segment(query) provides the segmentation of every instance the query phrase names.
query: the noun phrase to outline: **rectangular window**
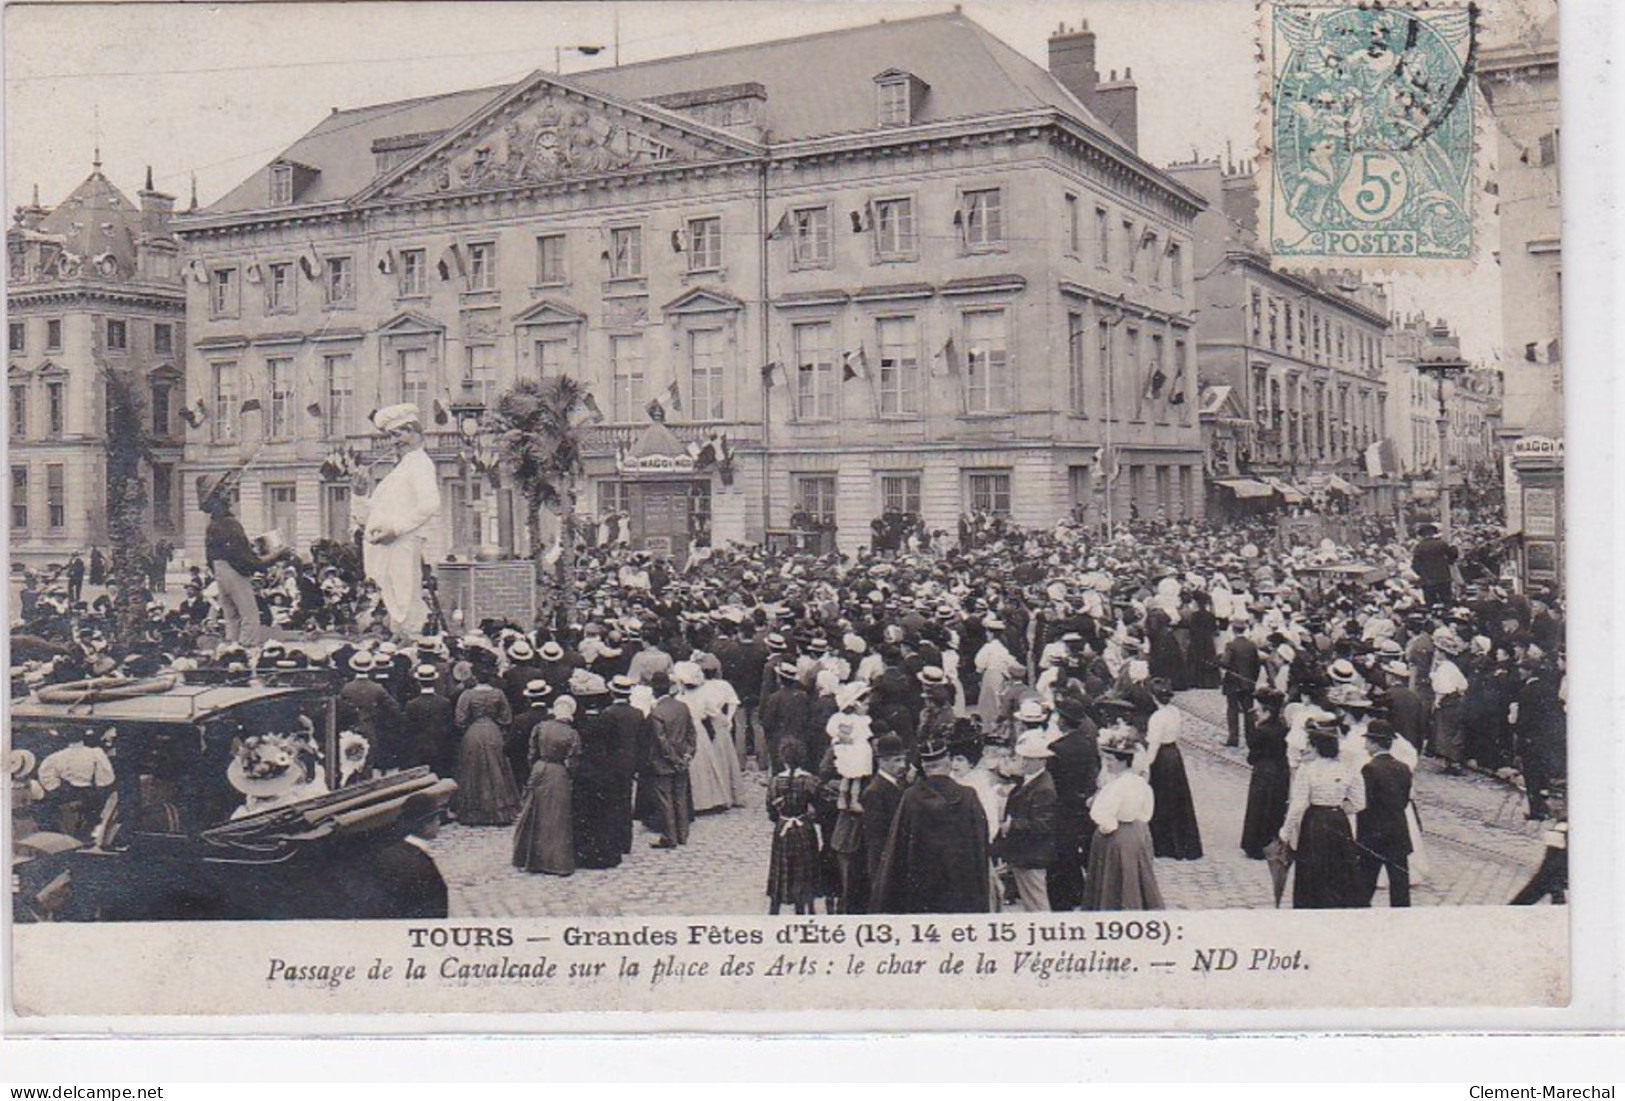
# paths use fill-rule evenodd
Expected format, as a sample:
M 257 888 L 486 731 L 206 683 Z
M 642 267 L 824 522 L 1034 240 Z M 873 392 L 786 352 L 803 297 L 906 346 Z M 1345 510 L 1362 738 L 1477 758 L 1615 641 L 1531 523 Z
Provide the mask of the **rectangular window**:
M 1096 264 L 1101 267 L 1108 267 L 1110 260 L 1110 219 L 1107 209 L 1100 207 L 1096 207 L 1095 212 L 1096 256 Z
M 1001 188 L 965 191 L 963 198 L 964 226 L 966 248 L 974 250 L 1000 246 L 1004 241 Z
M 895 513 L 907 516 L 918 516 L 921 511 L 921 477 L 917 474 L 889 474 L 880 476 L 882 513 Z
M 1279 317 L 1279 300 L 1270 295 L 1267 306 L 1268 310 L 1267 343 L 1272 350 L 1276 348 L 1278 343 Z
M 473 396 L 488 410 L 494 409 L 497 397 L 496 382 L 496 346 L 491 344 L 471 344 L 466 347 L 464 387 L 465 393 L 471 390 Z
M 835 475 L 817 474 L 813 475 L 797 475 L 795 481 L 797 511 L 803 513 L 812 520 L 827 524 L 833 524 L 836 517 L 836 479 Z
M 290 547 L 297 545 L 297 500 L 296 485 L 288 483 L 269 484 L 264 487 L 266 507 L 265 516 L 267 530 L 274 530 L 280 533 L 285 544 Z
M 831 216 L 828 206 L 794 209 L 792 216 L 794 235 L 794 262 L 800 266 L 814 266 L 828 264 L 831 260 Z
M 468 289 L 472 291 L 483 291 L 496 289 L 497 283 L 496 260 L 496 244 L 492 242 L 470 243 L 467 249 Z
M 1125 405 L 1132 401 L 1135 421 L 1143 418 L 1144 381 L 1141 377 L 1138 367 L 1139 359 L 1140 331 L 1135 328 L 1125 326 L 1123 330 L 1121 364 L 1123 377 L 1127 379 L 1128 389 L 1124 389 L 1121 378 L 1115 388 L 1117 394 L 1123 398 Z
M 920 380 L 919 335 L 917 320 L 913 317 L 880 318 L 877 322 L 877 340 L 879 352 L 879 394 L 881 414 L 899 416 L 920 414 Z
M 1169 283 L 1171 288 L 1175 293 L 1182 294 L 1184 290 L 1184 282 L 1182 248 L 1178 243 L 1170 243 L 1167 250 L 1167 260 L 1169 272 Z
M 832 420 L 837 414 L 833 327 L 828 321 L 793 326 L 793 342 L 796 358 L 796 417 L 801 420 Z
M 913 257 L 917 248 L 913 200 L 909 198 L 878 200 L 873 206 L 875 238 L 877 255 L 882 259 L 899 259 Z
M 238 293 L 237 272 L 236 268 L 218 268 L 211 271 L 210 296 L 210 314 L 216 317 L 235 316 L 238 311 Z
M 296 283 L 293 263 L 273 263 L 266 266 L 265 281 L 266 307 L 268 312 L 279 313 L 292 312 L 296 307 Z
M 1075 255 L 1080 251 L 1081 219 L 1079 198 L 1076 194 L 1066 193 L 1064 197 L 1065 220 L 1064 225 L 1065 243 L 1067 252 Z
M 353 306 L 354 298 L 353 265 L 350 257 L 331 257 L 326 260 L 326 301 L 329 306 Z
M 534 341 L 534 359 L 540 378 L 549 378 L 569 373 L 571 341 L 565 337 L 551 337 Z
M 963 316 L 966 350 L 967 411 L 971 413 L 996 412 L 1007 410 L 1010 403 L 1010 366 L 1008 358 L 1007 318 L 1003 310 L 968 311 Z
M 1187 358 L 1188 352 L 1187 341 L 1176 339 L 1174 347 L 1174 376 L 1171 385 L 1173 389 L 1170 398 L 1180 397 L 1179 412 L 1179 422 L 1187 426 L 1190 422 L 1192 402 L 1185 398 L 1187 384 L 1187 374 L 1189 366 Z
M 348 543 L 352 540 L 351 525 L 351 486 L 343 484 L 325 484 L 323 488 L 324 508 L 323 513 L 324 535 L 327 539 L 341 543 Z
M 13 354 L 21 354 L 26 352 L 26 322 L 9 322 L 8 327 L 8 351 Z
M 629 514 L 631 507 L 630 484 L 624 481 L 603 481 L 598 483 L 598 516 L 605 517 L 612 513 Z
M 1069 311 L 1067 315 L 1068 350 L 1068 408 L 1075 414 L 1085 413 L 1087 406 L 1087 365 L 1086 344 L 1087 336 L 1083 314 L 1078 311 Z
M 724 419 L 724 332 L 720 329 L 701 329 L 689 331 L 689 397 L 688 406 L 691 418 L 697 421 L 719 421 Z
M 688 268 L 689 272 L 714 271 L 722 268 L 722 232 L 721 219 L 716 217 L 690 219 L 688 226 Z
M 106 346 L 108 351 L 117 352 L 127 351 L 128 346 L 128 332 L 127 321 L 120 319 L 108 319 L 106 323 Z
M 1129 218 L 1121 221 L 1123 246 L 1125 253 L 1125 269 L 1127 274 L 1131 279 L 1136 277 L 1140 251 L 1139 244 L 1135 238 L 1135 222 Z
M 877 84 L 877 123 L 881 126 L 907 125 L 911 120 L 910 88 L 907 80 L 895 80 Z
M 539 285 L 559 285 L 566 282 L 566 238 L 564 234 L 549 234 L 536 237 L 536 251 L 537 263 L 536 280 Z
M 612 400 L 611 419 L 618 423 L 635 422 L 642 416 L 645 392 L 644 359 L 643 339 L 641 335 L 619 335 L 610 337 L 610 348 L 612 387 Z
M 416 404 L 421 411 L 427 409 L 430 389 L 429 370 L 429 352 L 427 348 L 409 348 L 397 350 L 397 371 L 400 399 L 403 402 Z
M 1165 372 L 1164 337 L 1160 334 L 1152 334 L 1151 339 L 1150 361 L 1149 370 L 1152 383 L 1156 417 L 1159 423 L 1166 423 L 1168 410 L 1167 400 L 1171 392 L 1169 378 Z M 1160 378 L 1160 384 L 1156 381 Z
M 414 296 L 426 294 L 427 255 L 425 249 L 407 249 L 398 253 L 397 286 L 399 296 Z
M 292 427 L 293 385 L 293 361 L 289 358 L 275 358 L 266 360 L 267 385 L 270 401 L 267 429 L 268 438 L 276 440 L 287 439 L 291 434 Z
M 988 513 L 1000 517 L 1008 518 L 1010 514 L 1011 475 L 1007 472 L 972 472 L 967 475 L 970 509 L 974 512 Z
M 1251 333 L 1255 344 L 1261 340 L 1263 328 L 1263 297 L 1260 291 L 1253 290 L 1250 297 L 1251 317 Z
M 170 464 L 154 464 L 152 471 L 152 514 L 154 530 L 164 532 L 171 532 L 175 529 L 174 518 L 174 466 Z
M 58 352 L 62 351 L 63 323 L 61 319 L 47 319 L 46 324 L 45 352 Z M 162 352 L 167 353 L 168 349 L 161 349 Z M 161 350 L 155 347 L 156 352 Z
M 292 205 L 294 197 L 294 175 L 292 165 L 286 164 L 272 165 L 270 181 L 270 203 L 274 207 Z
M 211 423 L 211 437 L 214 442 L 227 442 L 235 439 L 238 414 L 238 387 L 237 364 L 233 362 L 213 363 L 213 415 Z
M 172 324 L 166 323 L 155 323 L 153 329 L 153 349 L 155 354 L 162 356 L 172 355 L 174 350 L 173 346 L 174 328 Z
M 159 439 L 166 439 L 171 434 L 171 404 L 173 387 L 167 382 L 153 384 L 151 394 L 151 426 L 153 436 Z M 56 407 L 60 401 L 60 394 L 52 394 L 52 420 L 58 424 L 54 434 L 60 434 L 60 424 Z M 51 384 L 55 388 L 60 389 L 60 384 Z
M 626 226 L 610 229 L 610 279 L 626 279 L 641 278 L 643 274 L 642 230 L 640 226 Z
M 327 438 L 343 438 L 352 431 L 352 420 L 354 405 L 354 376 L 353 357 L 347 353 L 324 356 L 324 374 L 327 398 L 324 410 L 324 427 Z
M 24 465 L 14 465 L 11 469 L 11 530 L 22 531 L 27 529 L 29 518 L 29 474 L 28 467 Z
M 10 435 L 14 441 L 28 438 L 28 388 L 26 384 L 13 384 L 10 388 Z

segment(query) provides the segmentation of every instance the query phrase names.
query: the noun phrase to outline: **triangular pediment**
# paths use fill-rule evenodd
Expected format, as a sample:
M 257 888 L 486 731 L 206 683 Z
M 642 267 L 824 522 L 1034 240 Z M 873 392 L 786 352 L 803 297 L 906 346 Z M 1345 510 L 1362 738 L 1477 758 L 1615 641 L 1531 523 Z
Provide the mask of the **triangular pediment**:
M 515 326 L 571 325 L 583 323 L 586 319 L 586 315 L 568 304 L 555 299 L 543 299 L 538 301 L 519 314 L 514 320 Z
M 1241 406 L 1234 392 L 1234 388 L 1229 385 L 1217 385 L 1203 388 L 1199 397 L 1199 416 L 1203 419 L 1212 419 L 1221 421 L 1236 420 L 1248 420 L 1246 412 Z
M 16 364 L 10 364 L 8 367 L 8 379 L 15 382 L 22 382 L 27 381 L 32 378 L 32 373 L 26 369 Z
M 735 312 L 741 310 L 745 304 L 740 299 L 722 290 L 701 287 L 689 290 L 663 307 L 661 311 L 665 314 L 687 314 L 717 312 Z
M 40 377 L 59 378 L 66 378 L 70 375 L 67 369 L 51 360 L 47 360 L 39 367 L 37 372 Z
M 415 311 L 404 311 L 382 324 L 377 331 L 381 335 L 440 334 L 445 332 L 445 326 L 431 318 Z
M 660 108 L 619 101 L 548 73 L 537 72 L 508 90 L 358 194 L 352 202 L 498 190 L 654 168 L 669 164 L 732 159 L 758 152 L 753 144 Z

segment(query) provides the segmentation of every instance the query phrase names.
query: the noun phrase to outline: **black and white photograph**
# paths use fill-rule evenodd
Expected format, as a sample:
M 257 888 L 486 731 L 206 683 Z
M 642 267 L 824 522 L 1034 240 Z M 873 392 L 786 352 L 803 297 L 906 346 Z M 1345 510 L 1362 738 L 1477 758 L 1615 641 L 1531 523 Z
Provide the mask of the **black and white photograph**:
M 1162 937 L 1190 971 L 1196 913 L 1338 911 L 1346 961 L 1367 937 L 1442 943 L 1465 970 L 1478 932 L 1571 902 L 1558 9 L 1548 0 L 1436 6 L 1132 1 L 737 3 L 9 4 L 5 13 L 9 867 L 15 972 L 70 925 L 205 939 L 254 922 L 291 944 L 307 922 L 411 922 L 416 948 L 462 950 L 460 980 L 515 977 L 529 920 L 554 918 L 549 950 L 651 944 L 658 919 L 734 919 L 902 944 L 952 918 L 972 959 L 1009 933 L 1061 971 L 1139 970 L 1104 941 Z M 252 978 L 269 988 L 315 979 L 282 950 Z M 1241 952 L 1239 971 L 1307 969 L 1275 949 Z M 1542 947 L 1568 975 L 1567 920 L 1545 922 Z

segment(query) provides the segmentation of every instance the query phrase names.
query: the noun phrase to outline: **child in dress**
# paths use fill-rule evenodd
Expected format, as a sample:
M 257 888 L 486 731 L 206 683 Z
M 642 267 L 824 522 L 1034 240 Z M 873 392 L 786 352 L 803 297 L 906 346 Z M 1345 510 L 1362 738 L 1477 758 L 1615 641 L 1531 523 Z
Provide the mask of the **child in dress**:
M 838 811 L 857 810 L 864 784 L 873 773 L 874 761 L 872 744 L 873 732 L 870 719 L 867 714 L 869 686 L 859 681 L 839 686 L 836 692 L 837 713 L 831 717 L 826 726 L 838 776 Z

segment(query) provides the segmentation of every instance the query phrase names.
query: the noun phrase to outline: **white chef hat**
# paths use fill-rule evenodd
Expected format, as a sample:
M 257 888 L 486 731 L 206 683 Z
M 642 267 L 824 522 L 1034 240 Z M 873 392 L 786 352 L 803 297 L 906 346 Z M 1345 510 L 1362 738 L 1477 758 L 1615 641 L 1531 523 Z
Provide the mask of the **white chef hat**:
M 422 426 L 421 414 L 417 405 L 410 403 L 401 403 L 380 408 L 373 415 L 372 419 L 375 426 L 380 432 L 390 432 L 408 425 Z

